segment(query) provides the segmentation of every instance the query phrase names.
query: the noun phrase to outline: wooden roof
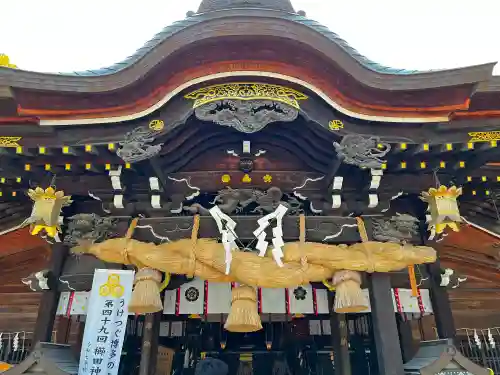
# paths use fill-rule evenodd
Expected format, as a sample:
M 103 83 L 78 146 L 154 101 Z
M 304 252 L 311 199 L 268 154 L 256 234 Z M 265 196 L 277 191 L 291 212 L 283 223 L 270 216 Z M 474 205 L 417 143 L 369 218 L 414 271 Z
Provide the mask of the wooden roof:
M 214 11 L 224 10 L 234 8 L 248 7 L 255 8 L 267 8 L 275 10 L 279 10 L 293 13 L 295 12 L 290 0 L 221 0 L 202 0 L 202 1 L 198 9 L 198 13 L 202 13 Z
M 37 343 L 35 347 L 28 357 L 27 357 L 19 364 L 6 371 L 4 374 L 9 375 L 34 374 L 61 375 L 74 375 L 78 374 L 78 370 L 79 364 L 70 346 L 66 345 L 47 343 Z
M 11 124 L 21 121 L 37 121 L 81 119 L 116 118 L 144 111 L 165 100 L 168 94 L 196 80 L 210 80 L 213 74 L 241 75 L 247 70 L 250 77 L 257 71 L 272 75 L 280 75 L 295 82 L 303 81 L 324 93 L 353 117 L 358 113 L 373 119 L 382 118 L 393 121 L 403 121 L 410 118 L 426 121 L 446 121 L 452 113 L 458 118 L 466 117 L 470 109 L 478 108 L 478 112 L 496 110 L 494 96 L 475 96 L 476 86 L 490 80 L 494 64 L 486 64 L 465 68 L 423 72 L 389 68 L 376 63 L 362 55 L 334 33 L 323 26 L 296 13 L 288 6 L 289 2 L 262 3 L 256 0 L 243 7 L 241 1 L 231 2 L 204 2 L 200 7 L 205 13 L 194 14 L 164 29 L 128 59 L 110 67 L 68 74 L 38 73 L 0 67 L 0 122 Z M 497 114 L 488 112 L 489 117 Z

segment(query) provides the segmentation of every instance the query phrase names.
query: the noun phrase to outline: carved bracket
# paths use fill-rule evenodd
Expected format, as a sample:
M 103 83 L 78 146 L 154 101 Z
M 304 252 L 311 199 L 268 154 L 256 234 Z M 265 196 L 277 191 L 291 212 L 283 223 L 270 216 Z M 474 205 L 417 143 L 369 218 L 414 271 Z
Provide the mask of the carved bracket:
M 391 149 L 391 145 L 380 141 L 379 137 L 367 137 L 357 134 L 345 135 L 340 143 L 334 142 L 333 144 L 339 158 L 341 158 L 344 163 L 356 166 L 362 169 L 382 169 L 382 166 L 386 161 L 382 159 Z
M 126 134 L 124 140 L 120 144 L 121 148 L 118 149 L 116 153 L 122 160 L 128 163 L 134 163 L 152 158 L 160 152 L 163 144 L 151 145 L 151 144 L 159 134 L 159 132 L 147 127 L 138 127 Z
M 397 213 L 396 215 L 388 219 L 373 219 L 373 238 L 378 241 L 385 242 L 393 242 L 397 243 L 408 242 L 414 237 L 418 235 L 419 223 L 418 219 L 410 215 Z
M 102 218 L 98 215 L 94 214 L 78 214 L 69 218 L 69 222 L 64 240 L 65 244 L 72 246 L 78 245 L 82 242 L 88 242 L 95 243 L 104 241 L 104 240 L 118 236 L 118 233 L 116 233 L 118 220 L 111 218 Z

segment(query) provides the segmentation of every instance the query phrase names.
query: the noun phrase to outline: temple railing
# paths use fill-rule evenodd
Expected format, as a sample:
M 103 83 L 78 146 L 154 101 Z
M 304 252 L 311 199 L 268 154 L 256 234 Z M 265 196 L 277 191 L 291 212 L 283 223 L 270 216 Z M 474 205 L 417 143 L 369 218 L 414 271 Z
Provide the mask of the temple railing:
M 0 362 L 4 362 L 13 365 L 18 364 L 24 360 L 30 353 L 33 345 L 33 332 L 19 331 L 21 332 L 0 332 Z M 57 332 L 53 330 L 51 342 L 57 342 Z
M 462 354 L 475 363 L 480 366 L 492 369 L 495 374 L 500 373 L 500 331 L 496 328 L 488 329 L 457 329 L 457 347 L 461 350 Z

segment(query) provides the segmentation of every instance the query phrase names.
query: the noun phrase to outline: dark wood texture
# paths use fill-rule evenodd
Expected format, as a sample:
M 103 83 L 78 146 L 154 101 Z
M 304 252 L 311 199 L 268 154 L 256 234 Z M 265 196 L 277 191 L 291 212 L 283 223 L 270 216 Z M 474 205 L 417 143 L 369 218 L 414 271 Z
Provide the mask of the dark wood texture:
M 156 357 L 158 349 L 158 342 L 157 338 L 159 334 L 160 324 L 162 312 L 151 314 L 145 314 L 144 327 L 142 333 L 142 339 L 141 354 L 139 370 L 139 375 L 152 375 L 155 373 L 156 361 Z
M 440 286 L 441 276 L 441 266 L 439 261 L 434 263 L 426 265 L 430 279 L 430 296 L 434 314 L 436 327 L 439 338 L 446 338 L 455 339 L 456 333 L 452 311 L 446 288 Z
M 348 227 L 342 228 L 342 225 L 348 224 L 352 225 L 356 223 L 355 218 L 339 217 L 330 217 L 312 216 L 306 218 L 306 240 L 313 242 L 323 242 L 327 236 L 338 234 L 338 236 L 326 242 L 337 243 L 349 243 L 361 241 L 356 227 Z M 154 228 L 154 232 L 159 236 L 167 236 L 171 241 L 186 238 L 190 238 L 193 222 L 193 217 L 186 216 L 184 217 L 172 217 L 141 219 L 138 226 L 144 226 L 149 225 Z M 237 232 L 240 240 L 251 240 L 255 238 L 253 232 L 258 226 L 257 221 L 261 216 L 232 216 L 232 218 L 237 224 Z M 299 238 L 299 216 L 286 216 L 283 220 L 283 239 L 287 241 L 297 241 Z M 211 216 L 201 216 L 198 238 L 218 238 L 220 235 L 216 223 Z M 134 233 L 134 238 L 142 241 L 153 242 L 158 241 L 149 228 L 137 228 Z M 369 222 L 367 222 L 367 229 L 370 234 Z
M 411 360 L 416 352 L 416 346 L 413 337 L 412 332 L 411 321 L 403 319 L 400 315 L 397 318 L 397 324 L 400 343 L 403 359 L 405 363 Z
M 334 294 L 331 292 L 328 293 L 328 303 L 330 312 L 331 340 L 334 354 L 335 374 L 338 375 L 351 375 L 351 367 L 349 349 L 349 335 L 347 321 L 345 314 L 338 314 L 333 311 Z
M 403 360 L 399 340 L 397 326 L 393 306 L 391 291 L 390 276 L 384 273 L 374 273 L 369 276 L 369 291 L 371 307 L 371 312 L 373 328 L 373 334 L 375 341 L 379 372 L 380 374 L 389 375 L 400 375 L 404 373 L 403 368 Z
M 36 325 L 35 326 L 33 341 L 34 343 L 41 342 L 50 342 L 51 340 L 55 317 L 60 295 L 59 290 L 53 289 L 55 290 L 47 290 L 43 292 L 39 308 Z M 50 269 L 55 277 L 59 277 L 61 273 L 64 262 L 69 250 L 65 245 L 59 243 L 52 245 L 52 251 L 50 263 Z

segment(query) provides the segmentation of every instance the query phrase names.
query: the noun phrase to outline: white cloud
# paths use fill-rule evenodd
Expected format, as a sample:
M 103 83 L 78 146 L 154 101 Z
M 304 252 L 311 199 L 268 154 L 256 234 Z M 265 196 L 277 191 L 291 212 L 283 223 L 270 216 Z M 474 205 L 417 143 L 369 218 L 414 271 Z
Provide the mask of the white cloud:
M 451 68 L 496 61 L 500 60 L 500 24 L 497 20 L 500 9 L 500 2 L 489 0 L 422 0 L 418 1 L 384 0 L 292 0 L 296 10 L 305 10 L 308 17 L 326 25 L 363 54 L 375 61 L 392 67 L 412 69 L 430 69 Z M 39 71 L 68 71 L 92 69 L 110 65 L 121 60 L 132 53 L 165 26 L 184 17 L 187 11 L 197 9 L 201 0 L 120 0 L 16 0 L 0 5 L 0 51 L 9 55 L 12 62 L 23 69 Z M 495 71 L 500 75 L 500 67 Z

